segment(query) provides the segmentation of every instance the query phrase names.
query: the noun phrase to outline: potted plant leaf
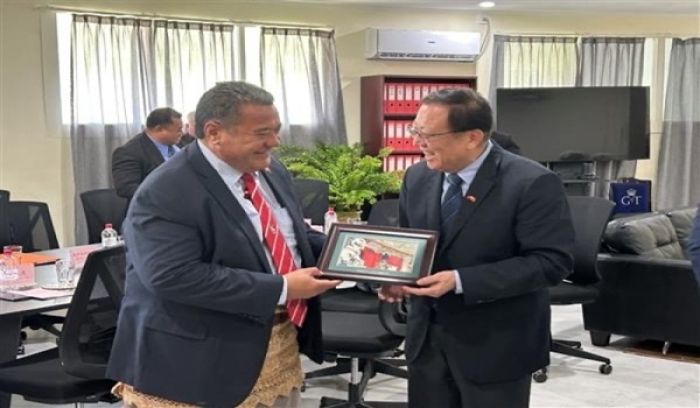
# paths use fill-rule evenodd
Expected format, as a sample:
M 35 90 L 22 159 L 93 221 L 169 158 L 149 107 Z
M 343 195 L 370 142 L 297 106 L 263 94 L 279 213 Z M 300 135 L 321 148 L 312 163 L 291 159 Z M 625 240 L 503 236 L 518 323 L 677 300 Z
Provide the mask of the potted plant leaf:
M 389 155 L 391 149 L 382 149 L 377 156 L 364 155 L 360 143 L 352 146 L 317 143 L 313 149 L 307 149 L 296 146 L 282 146 L 278 151 L 279 158 L 296 177 L 310 179 L 325 180 L 329 185 L 329 204 L 334 207 L 340 222 L 359 220 L 361 206 L 366 202 L 372 204 L 376 202 L 377 196 L 389 192 L 398 192 L 401 181 L 396 174 L 383 172 L 382 167 L 383 158 Z

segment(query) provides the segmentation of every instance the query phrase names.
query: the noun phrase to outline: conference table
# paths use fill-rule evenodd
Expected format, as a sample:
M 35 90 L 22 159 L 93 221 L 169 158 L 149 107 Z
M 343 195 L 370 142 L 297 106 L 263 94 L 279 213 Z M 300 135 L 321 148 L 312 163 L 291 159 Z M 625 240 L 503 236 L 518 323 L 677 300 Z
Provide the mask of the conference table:
M 64 296 L 45 300 L 27 299 L 14 301 L 0 300 L 0 364 L 17 358 L 18 348 L 21 331 L 21 325 L 23 317 L 67 308 L 72 299 L 71 292 L 68 292 L 68 296 Z M 36 266 L 35 271 L 35 279 L 37 284 L 42 285 L 56 282 L 55 264 Z M 42 251 L 41 254 L 62 258 L 69 258 L 71 247 Z M 10 398 L 8 394 L 0 393 L 0 408 L 10 408 Z

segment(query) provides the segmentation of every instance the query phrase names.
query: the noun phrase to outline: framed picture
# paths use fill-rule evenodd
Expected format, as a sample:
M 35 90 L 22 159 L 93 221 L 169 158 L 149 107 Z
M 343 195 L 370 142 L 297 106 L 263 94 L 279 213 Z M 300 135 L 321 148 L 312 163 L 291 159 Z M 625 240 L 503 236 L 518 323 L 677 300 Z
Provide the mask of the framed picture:
M 332 225 L 328 238 L 321 254 L 319 268 L 327 277 L 336 279 L 397 284 L 414 284 L 416 280 L 428 274 L 431 270 L 437 243 L 437 232 L 425 230 L 336 223 Z

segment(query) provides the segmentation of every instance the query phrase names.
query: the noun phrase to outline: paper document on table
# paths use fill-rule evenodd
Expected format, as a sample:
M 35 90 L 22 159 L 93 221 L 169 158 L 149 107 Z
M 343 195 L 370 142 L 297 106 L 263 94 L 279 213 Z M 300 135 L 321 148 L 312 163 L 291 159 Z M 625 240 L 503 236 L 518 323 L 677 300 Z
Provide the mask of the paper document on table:
M 6 290 L 6 292 L 11 293 L 22 295 L 33 298 L 43 300 L 61 297 L 70 296 L 74 293 L 72 289 L 62 290 L 49 290 L 38 287 L 38 288 L 29 289 L 25 290 Z
M 59 258 L 55 256 L 36 253 L 22 253 L 20 256 L 20 264 L 26 264 L 43 265 L 53 263 Z

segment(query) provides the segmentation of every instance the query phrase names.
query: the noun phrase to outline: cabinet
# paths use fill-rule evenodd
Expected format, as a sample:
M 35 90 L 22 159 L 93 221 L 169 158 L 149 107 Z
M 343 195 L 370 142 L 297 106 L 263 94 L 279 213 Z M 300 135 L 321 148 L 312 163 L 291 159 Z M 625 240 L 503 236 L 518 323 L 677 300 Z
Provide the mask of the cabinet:
M 421 160 L 421 151 L 413 145 L 413 141 L 406 128 L 413 122 L 422 98 L 439 89 L 460 87 L 476 89 L 476 77 L 433 77 L 411 76 L 379 76 L 361 77 L 361 141 L 367 154 L 376 155 L 382 147 L 390 147 L 392 151 L 391 155 L 384 160 L 384 171 L 391 171 L 402 170 Z

